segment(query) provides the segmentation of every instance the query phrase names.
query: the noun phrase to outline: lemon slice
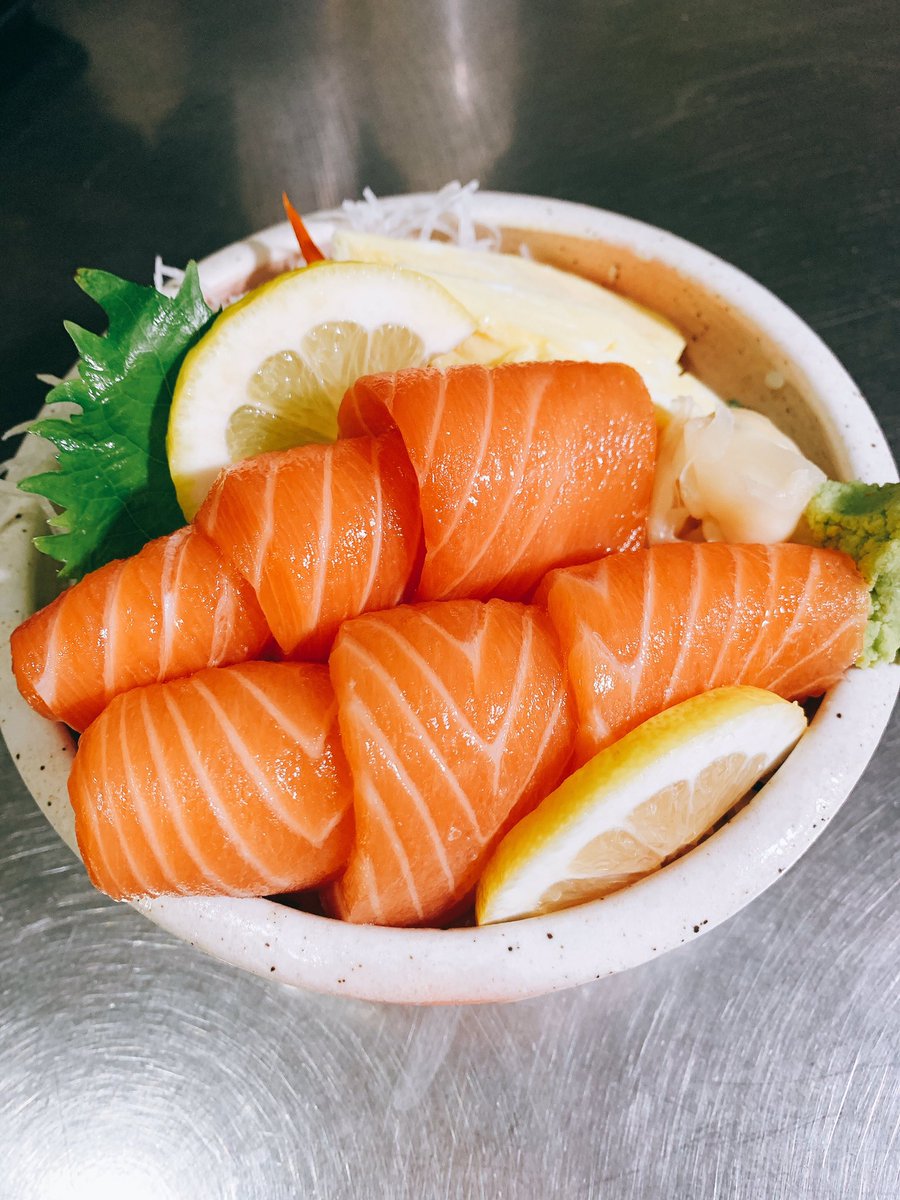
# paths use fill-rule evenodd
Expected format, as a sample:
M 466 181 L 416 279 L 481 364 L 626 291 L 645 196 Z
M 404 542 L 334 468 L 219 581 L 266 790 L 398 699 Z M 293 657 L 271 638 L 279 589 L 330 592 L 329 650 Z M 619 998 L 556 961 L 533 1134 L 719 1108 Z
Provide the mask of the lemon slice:
M 335 258 L 386 264 L 417 270 L 441 284 L 470 312 L 477 323 L 477 331 L 441 360 L 442 367 L 470 361 L 489 365 L 511 361 L 562 359 L 626 362 L 640 372 L 657 407 L 668 411 L 677 396 L 690 395 L 701 412 L 713 412 L 717 403 L 711 390 L 695 377 L 682 371 L 680 360 L 686 345 L 684 337 L 668 320 L 633 301 L 575 274 L 514 254 L 467 251 L 448 243 L 388 237 L 340 228 L 334 234 L 332 247 Z
M 477 890 L 476 914 L 479 925 L 539 915 L 601 897 L 643 877 L 694 844 L 793 748 L 807 725 L 802 708 L 769 692 L 750 687 L 720 688 L 685 701 L 646 721 L 579 769 L 506 835 L 487 865 Z
M 175 387 L 167 438 L 168 463 L 181 508 L 189 520 L 195 515 L 221 467 L 261 452 L 313 441 L 332 441 L 337 433 L 336 411 L 345 389 L 363 374 L 422 365 L 451 350 L 473 332 L 474 322 L 465 309 L 439 284 L 413 271 L 383 265 L 326 262 L 285 274 L 256 289 L 222 313 L 184 360 Z

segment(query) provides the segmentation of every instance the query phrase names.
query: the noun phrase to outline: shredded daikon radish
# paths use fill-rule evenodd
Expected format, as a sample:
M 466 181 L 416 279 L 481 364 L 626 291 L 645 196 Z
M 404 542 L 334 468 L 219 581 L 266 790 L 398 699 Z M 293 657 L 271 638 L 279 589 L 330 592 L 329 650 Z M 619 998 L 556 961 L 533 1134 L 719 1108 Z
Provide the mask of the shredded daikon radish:
M 35 473 L 36 466 L 29 455 L 23 455 L 21 449 L 14 457 L 0 463 L 0 491 L 7 493 L 14 492 L 21 496 L 16 486 L 19 480 Z M 22 435 L 27 435 L 34 422 L 44 417 L 51 417 L 55 419 L 67 419 L 81 409 L 77 404 L 67 401 L 59 401 L 44 405 L 35 417 L 15 425 L 0 434 L 0 442 Z M 48 516 L 56 515 L 51 502 L 40 496 L 28 498 L 41 504 Z M 53 386 L 62 382 L 58 377 L 50 375 L 38 375 L 39 380 Z M 36 436 L 27 437 L 22 448 L 27 448 L 30 440 L 32 445 L 43 444 Z
M 9 428 L 0 434 L 0 441 L 5 441 L 17 436 L 27 434 L 34 423 L 44 417 L 51 417 L 55 419 L 67 419 L 74 413 L 80 411 L 80 407 L 75 403 L 67 401 L 56 401 L 45 405 L 37 416 L 28 419 Z M 55 376 L 43 374 L 36 377 L 42 382 L 54 387 L 64 381 Z M 0 465 L 0 471 L 9 466 L 7 462 Z
M 27 433 L 34 421 L 34 417 L 9 428 L 0 435 L 0 440 L 5 441 L 17 436 Z
M 369 187 L 363 189 L 363 199 L 359 201 L 344 200 L 341 212 L 346 223 L 356 230 L 387 236 L 428 240 L 436 235 L 468 250 L 496 251 L 500 248 L 501 236 L 499 228 L 476 222 L 472 209 L 472 199 L 478 188 L 478 181 L 473 180 L 464 185 L 454 180 L 432 195 L 404 197 L 381 201 Z
M 43 510 L 49 519 L 57 514 L 50 501 L 42 496 L 24 493 L 18 487 L 18 481 L 31 471 L 22 474 L 17 472 L 14 468 L 15 459 L 0 463 L 0 495 L 6 495 L 11 496 L 25 503 L 35 504 Z
M 154 262 L 153 282 L 157 291 L 170 296 L 176 294 L 184 278 L 185 273 L 183 269 L 165 264 L 160 255 L 156 255 Z
M 433 194 L 385 199 L 379 199 L 370 187 L 364 188 L 361 201 L 344 200 L 340 210 L 334 216 L 337 221 L 359 231 L 394 237 L 427 240 L 437 236 L 467 250 L 499 251 L 502 238 L 499 228 L 476 220 L 472 208 L 472 200 L 479 187 L 477 179 L 463 185 L 458 181 L 452 181 Z M 158 254 L 154 262 L 153 282 L 157 290 L 168 296 L 175 295 L 184 277 L 183 269 L 165 264 Z M 524 243 L 519 252 L 526 257 L 532 257 Z M 243 293 L 238 293 L 226 302 L 238 300 Z

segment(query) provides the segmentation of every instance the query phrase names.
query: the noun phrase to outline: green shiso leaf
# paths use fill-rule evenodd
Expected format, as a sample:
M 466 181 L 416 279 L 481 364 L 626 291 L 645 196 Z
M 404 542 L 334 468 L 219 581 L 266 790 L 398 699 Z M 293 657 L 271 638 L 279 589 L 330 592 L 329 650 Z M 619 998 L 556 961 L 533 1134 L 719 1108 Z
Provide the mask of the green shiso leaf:
M 136 553 L 148 540 L 170 533 L 184 524 L 167 463 L 165 440 L 174 384 L 184 356 L 210 324 L 214 316 L 202 297 L 196 263 L 190 263 L 176 298 L 102 271 L 81 269 L 75 281 L 108 315 L 108 331 L 103 337 L 69 323 L 65 325 L 79 353 L 78 379 L 58 384 L 46 398 L 49 405 L 65 400 L 80 409 L 67 419 L 45 417 L 31 426 L 29 431 L 52 442 L 57 450 L 57 469 L 29 477 L 18 484 L 23 491 L 44 496 L 60 510 L 50 523 L 57 532 L 35 539 L 36 547 L 61 562 L 60 577 L 78 578 L 112 560 Z

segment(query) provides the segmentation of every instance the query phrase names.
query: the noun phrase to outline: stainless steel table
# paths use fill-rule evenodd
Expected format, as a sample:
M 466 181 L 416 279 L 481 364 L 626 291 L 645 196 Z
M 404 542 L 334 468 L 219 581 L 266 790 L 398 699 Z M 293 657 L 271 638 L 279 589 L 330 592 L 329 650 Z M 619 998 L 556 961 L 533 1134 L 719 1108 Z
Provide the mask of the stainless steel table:
M 724 927 L 649 966 L 575 992 L 504 1008 L 416 1011 L 326 999 L 263 983 L 208 960 L 99 896 L 33 807 L 9 761 L 3 760 L 0 856 L 0 1188 L 1 1200 L 194 1200 L 368 1197 L 786 1198 L 892 1200 L 900 1194 L 897 782 L 899 724 L 895 722 L 862 783 L 819 843 L 781 883 Z M 300 2 L 35 3 L 33 20 L 0 30 L 0 227 L 4 265 L 0 317 L 4 424 L 30 415 L 43 395 L 33 373 L 63 370 L 71 357 L 61 320 L 97 318 L 67 279 L 83 263 L 148 280 L 154 253 L 179 263 L 278 219 L 282 186 L 308 211 L 371 187 L 385 194 L 476 176 L 492 188 L 559 195 L 623 211 L 682 233 L 745 268 L 802 313 L 845 361 L 898 445 L 897 15 L 889 2 L 831 6 L 807 0 L 528 3 L 524 0 L 327 0 Z

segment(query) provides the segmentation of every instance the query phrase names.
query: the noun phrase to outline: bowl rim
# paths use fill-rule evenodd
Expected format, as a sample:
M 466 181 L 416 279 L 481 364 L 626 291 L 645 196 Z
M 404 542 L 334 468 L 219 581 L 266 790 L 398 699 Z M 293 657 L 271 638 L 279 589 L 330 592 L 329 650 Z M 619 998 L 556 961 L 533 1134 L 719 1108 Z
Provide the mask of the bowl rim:
M 710 930 L 739 911 L 799 859 L 846 800 L 878 744 L 900 687 L 900 670 L 889 666 L 850 673 L 824 697 L 802 741 L 753 801 L 702 844 L 652 876 L 604 899 L 547 916 L 479 928 L 401 929 L 349 925 L 264 899 L 166 897 L 133 903 L 135 908 L 174 935 L 226 962 L 265 978 L 312 990 L 370 1000 L 413 1004 L 476 1003 L 518 999 L 556 991 L 639 965 Z M 747 317 L 802 373 L 805 395 L 826 418 L 828 439 L 847 476 L 875 481 L 897 480 L 896 468 L 887 441 L 858 388 L 833 354 L 801 318 L 751 277 L 691 242 L 633 218 L 572 202 L 510 193 L 477 192 L 471 201 L 475 219 L 491 225 L 604 240 L 664 264 L 714 290 L 717 297 Z M 0 680 L 0 726 L 26 785 L 60 836 L 75 849 L 65 783 L 74 743 L 65 727 L 45 721 L 24 705 L 7 665 Z M 289 225 L 285 221 L 219 250 L 198 264 L 206 294 L 229 294 L 261 266 L 289 261 L 296 251 Z M 0 567 L 13 587 L 1 614 L 8 633 L 27 613 L 31 587 L 28 571 L 38 556 L 30 544 L 29 521 L 12 522 L 11 504 L 21 510 L 22 502 L 3 494 L 0 506 Z M 340 216 L 334 211 L 313 214 L 307 222 L 314 237 L 327 242 Z M 386 204 L 422 199 L 424 195 L 385 198 Z

